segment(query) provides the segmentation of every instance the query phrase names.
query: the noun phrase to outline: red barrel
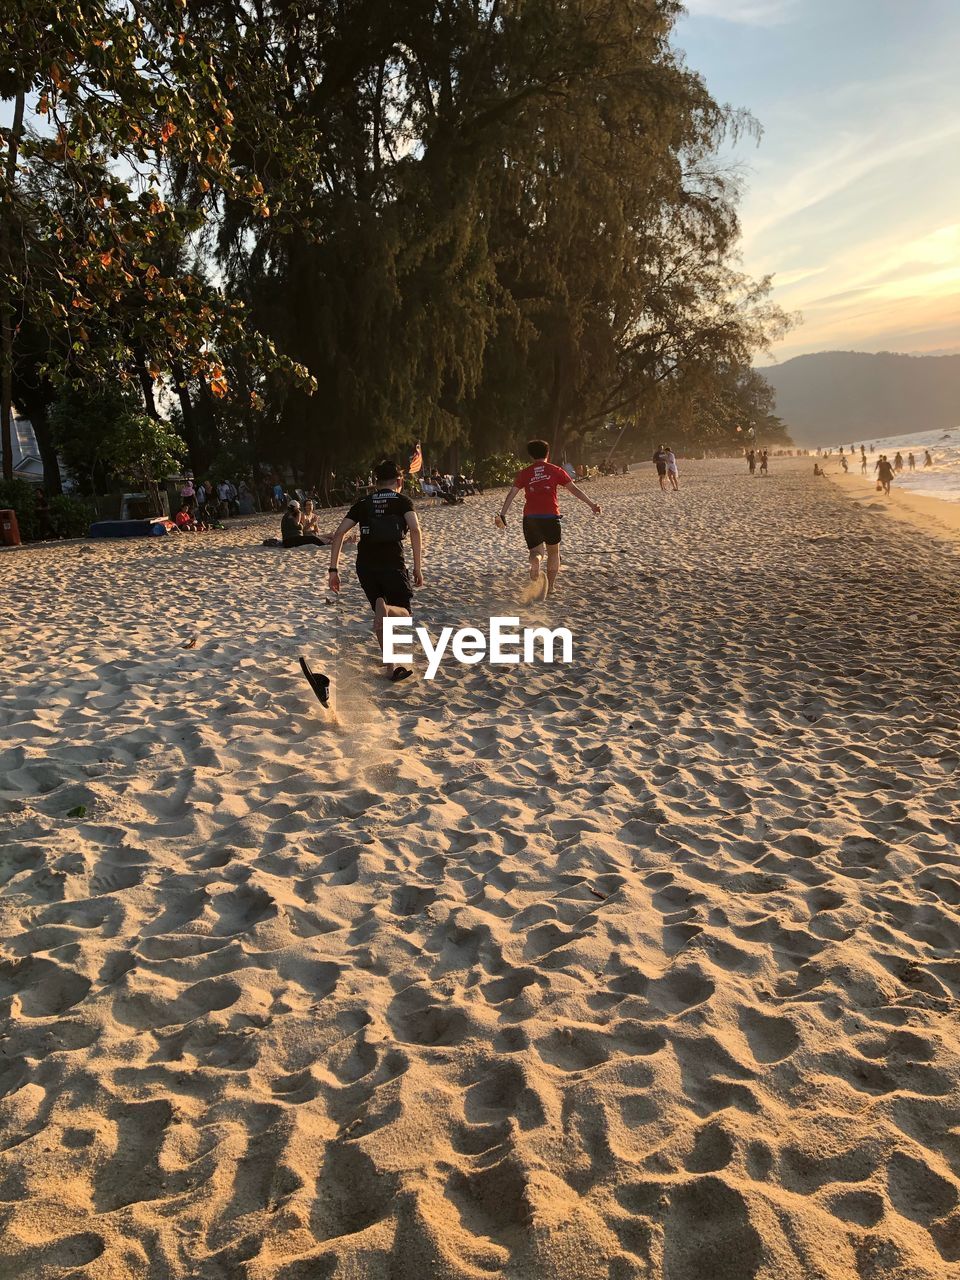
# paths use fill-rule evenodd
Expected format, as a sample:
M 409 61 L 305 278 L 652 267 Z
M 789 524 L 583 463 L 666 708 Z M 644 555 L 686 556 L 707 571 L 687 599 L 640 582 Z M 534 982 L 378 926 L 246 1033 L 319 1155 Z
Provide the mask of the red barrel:
M 0 509 L 0 544 L 10 546 L 21 546 L 21 540 L 16 515 L 14 509 Z

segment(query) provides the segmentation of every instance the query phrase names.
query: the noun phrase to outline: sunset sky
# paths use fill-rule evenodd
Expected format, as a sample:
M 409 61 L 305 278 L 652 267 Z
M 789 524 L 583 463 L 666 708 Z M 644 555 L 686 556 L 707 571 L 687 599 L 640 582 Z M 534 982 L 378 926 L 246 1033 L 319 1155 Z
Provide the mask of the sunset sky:
M 744 165 L 747 188 L 742 209 L 745 267 L 754 274 L 776 273 L 775 299 L 788 311 L 801 311 L 805 320 L 774 350 L 776 360 L 824 349 L 918 352 L 960 351 L 960 5 L 960 0 L 686 0 L 688 13 L 678 24 L 676 42 L 719 100 L 750 109 L 764 128 L 763 140 L 744 139 L 733 152 Z

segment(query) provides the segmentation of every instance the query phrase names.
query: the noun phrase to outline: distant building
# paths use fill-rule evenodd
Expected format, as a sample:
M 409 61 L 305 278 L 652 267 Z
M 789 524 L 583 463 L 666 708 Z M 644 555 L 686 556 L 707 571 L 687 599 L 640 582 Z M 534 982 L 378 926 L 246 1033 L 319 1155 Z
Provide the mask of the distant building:
M 15 407 L 13 411 L 12 444 L 13 466 L 14 476 L 40 485 L 43 480 L 43 467 L 33 427 L 29 419 L 20 416 Z

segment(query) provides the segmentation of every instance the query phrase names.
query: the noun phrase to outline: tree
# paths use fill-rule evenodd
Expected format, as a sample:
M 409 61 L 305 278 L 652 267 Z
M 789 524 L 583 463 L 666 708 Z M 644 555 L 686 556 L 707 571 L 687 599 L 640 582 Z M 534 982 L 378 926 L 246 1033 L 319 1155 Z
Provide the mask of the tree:
M 19 325 L 28 320 L 50 340 L 49 376 L 83 378 L 92 386 L 107 378 L 138 376 L 153 382 L 177 360 L 205 377 L 215 394 L 226 390 L 218 347 L 244 345 L 250 358 L 309 382 L 305 372 L 283 358 L 247 324 L 238 307 L 188 273 L 168 273 L 165 266 L 203 222 L 202 207 L 171 208 L 161 192 L 162 174 L 174 164 L 195 166 L 199 188 L 230 191 L 231 198 L 261 204 L 262 185 L 247 175 L 240 177 L 231 164 L 232 121 L 209 45 L 189 34 L 184 0 L 138 0 L 133 12 L 123 0 L 9 0 L 0 21 L 0 96 L 14 100 L 13 126 L 0 134 L 4 153 L 0 184 L 0 374 L 4 467 L 12 467 L 9 432 L 15 336 Z M 28 102 L 41 127 L 28 124 Z
M 106 492 L 121 484 L 132 483 L 139 488 L 148 488 L 178 468 L 184 444 L 167 423 L 146 414 L 134 387 L 108 389 L 92 397 L 81 388 L 63 391 L 51 408 L 50 421 L 56 446 L 81 492 L 91 494 Z

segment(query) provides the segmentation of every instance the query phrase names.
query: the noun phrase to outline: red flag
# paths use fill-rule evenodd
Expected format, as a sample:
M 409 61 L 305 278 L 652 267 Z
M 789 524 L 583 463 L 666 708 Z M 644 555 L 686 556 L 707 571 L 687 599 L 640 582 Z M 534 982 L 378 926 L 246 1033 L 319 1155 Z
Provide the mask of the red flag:
M 413 475 L 418 473 L 422 470 L 423 464 L 423 456 L 420 442 L 418 441 L 408 464 L 408 474 Z

